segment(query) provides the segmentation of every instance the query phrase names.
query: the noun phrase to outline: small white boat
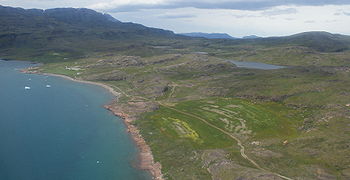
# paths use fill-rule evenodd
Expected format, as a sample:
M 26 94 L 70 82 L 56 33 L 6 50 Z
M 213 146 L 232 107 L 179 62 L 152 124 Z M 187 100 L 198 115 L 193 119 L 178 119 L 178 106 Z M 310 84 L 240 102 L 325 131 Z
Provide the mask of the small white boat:
M 32 88 L 28 86 L 25 86 L 24 89 L 26 90 L 30 90 Z
M 52 86 L 50 85 L 46 85 L 46 88 L 50 88 Z

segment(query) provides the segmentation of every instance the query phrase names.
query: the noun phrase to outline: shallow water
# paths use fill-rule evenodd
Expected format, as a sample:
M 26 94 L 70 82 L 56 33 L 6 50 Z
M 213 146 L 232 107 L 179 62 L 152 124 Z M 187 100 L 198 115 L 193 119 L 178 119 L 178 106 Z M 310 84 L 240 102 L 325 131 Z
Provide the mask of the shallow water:
M 269 64 L 254 62 L 246 62 L 240 61 L 228 60 L 231 62 L 237 66 L 237 67 L 246 68 L 255 69 L 268 70 L 279 69 L 286 68 L 285 66 L 281 66 Z
M 123 121 L 102 107 L 107 103 L 114 97 L 104 89 L 98 86 L 73 82 L 62 78 L 31 74 L 18 73 L 18 69 L 30 66 L 28 62 L 0 61 L 0 179 L 5 180 L 86 180 L 151 179 L 149 174 L 133 167 L 137 158 L 137 149 L 131 138 L 126 132 Z M 25 90 L 25 86 L 29 86 L 31 90 Z

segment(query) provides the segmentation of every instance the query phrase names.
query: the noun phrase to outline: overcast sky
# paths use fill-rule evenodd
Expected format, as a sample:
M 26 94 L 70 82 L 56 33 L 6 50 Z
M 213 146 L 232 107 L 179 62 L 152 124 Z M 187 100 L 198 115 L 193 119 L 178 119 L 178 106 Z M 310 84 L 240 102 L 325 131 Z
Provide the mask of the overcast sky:
M 171 30 L 178 33 L 191 32 L 205 32 L 228 33 L 235 37 L 240 37 L 248 35 L 269 36 L 277 36 L 288 35 L 308 31 L 325 31 L 350 35 L 350 0 L 0 0 L 1 5 L 29 8 L 36 8 L 45 9 L 59 7 L 63 7 L 90 8 L 102 12 L 109 13 L 117 19 L 123 21 L 140 23 L 148 26 L 161 28 Z

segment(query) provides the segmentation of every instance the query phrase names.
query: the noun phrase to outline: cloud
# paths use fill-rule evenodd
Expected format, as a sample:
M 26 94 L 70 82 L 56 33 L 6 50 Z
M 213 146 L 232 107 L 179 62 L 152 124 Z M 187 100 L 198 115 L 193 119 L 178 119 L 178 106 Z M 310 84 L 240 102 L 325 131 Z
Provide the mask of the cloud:
M 341 15 L 350 16 L 350 12 L 346 12 L 342 10 L 338 10 L 338 12 L 336 12 L 332 15 L 339 16 L 343 16 Z
M 304 21 L 304 23 L 311 24 L 316 23 L 316 21 L 312 20 L 306 20 L 308 21 Z
M 284 18 L 286 19 L 284 20 L 291 21 L 295 20 L 295 18 Z
M 286 15 L 297 14 L 298 12 L 299 11 L 295 8 L 277 7 L 279 8 L 272 8 L 267 10 L 255 11 L 250 11 L 238 10 L 230 11 L 234 14 L 230 15 L 235 18 L 259 18 L 266 17 L 273 18 L 273 16 Z M 287 17 L 286 20 L 293 20 L 293 18 L 291 17 Z
M 160 5 L 164 4 L 165 0 L 146 0 L 148 1 L 142 0 L 116 0 L 106 1 L 102 0 L 104 1 L 97 1 L 97 3 L 89 4 L 91 5 L 85 6 L 88 8 L 100 10 L 105 10 L 109 12 L 116 12 L 133 11 L 143 9 L 152 9 Z
M 237 18 L 254 18 L 263 17 L 260 15 L 246 14 L 242 14 L 244 13 L 240 14 L 233 14 L 232 17 Z
M 339 21 L 335 19 L 331 19 L 333 20 L 327 20 L 324 22 L 329 23 L 335 23 Z
M 218 9 L 241 10 L 264 10 L 279 6 L 312 6 L 335 5 L 350 5 L 350 0 L 0 0 L 0 4 L 12 6 L 18 6 L 28 8 L 42 8 L 65 7 L 85 7 L 106 12 L 122 12 L 135 11 L 145 9 L 163 9 L 186 8 L 209 9 Z
M 268 10 L 263 12 L 262 15 L 271 16 L 281 15 L 292 14 L 296 14 L 298 12 L 297 9 L 293 8 L 289 8 L 285 9 L 274 9 Z
M 192 18 L 197 17 L 196 15 L 188 14 L 181 14 L 177 15 L 169 15 L 159 16 L 160 18 L 171 19 L 179 19 Z
M 87 6 L 89 8 L 114 12 L 123 11 L 132 11 L 142 9 L 163 9 L 184 8 L 191 7 L 201 9 L 223 9 L 246 10 L 260 10 L 267 9 L 272 7 L 281 6 L 287 6 L 291 5 L 300 6 L 312 6 L 335 5 L 345 5 L 350 4 L 350 0 L 113 0 L 111 1 L 103 0 L 96 3 L 93 3 Z

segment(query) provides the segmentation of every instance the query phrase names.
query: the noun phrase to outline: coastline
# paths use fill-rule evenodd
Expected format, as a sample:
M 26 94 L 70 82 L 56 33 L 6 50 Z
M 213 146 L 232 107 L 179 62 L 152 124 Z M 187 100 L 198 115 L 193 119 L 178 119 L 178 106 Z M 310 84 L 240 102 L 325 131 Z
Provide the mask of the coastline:
M 52 76 L 59 77 L 70 80 L 76 82 L 88 84 L 96 85 L 104 88 L 110 92 L 110 93 L 114 95 L 113 96 L 117 97 L 121 95 L 122 94 L 116 91 L 111 87 L 105 84 L 96 82 L 81 80 L 77 79 L 64 75 L 48 73 L 33 73 L 35 74 L 39 74 L 48 76 Z M 29 72 L 24 72 L 27 73 Z
M 105 105 L 105 108 L 109 110 L 115 115 L 122 118 L 123 119 L 126 126 L 127 126 L 127 130 L 130 134 L 133 140 L 136 144 L 139 150 L 139 168 L 145 170 L 149 171 L 155 180 L 163 180 L 163 176 L 161 172 L 161 164 L 158 162 L 154 162 L 154 160 L 153 155 L 150 148 L 144 139 L 141 135 L 140 132 L 137 127 L 131 123 L 135 120 L 129 116 L 129 115 L 114 108 L 110 105 Z
M 132 124 L 133 118 L 130 118 L 130 116 L 124 112 L 121 112 L 120 109 L 113 108 L 110 104 L 103 107 L 110 111 L 115 115 L 123 119 L 123 121 L 127 128 L 127 131 L 131 136 L 136 145 L 139 150 L 139 154 L 138 155 L 139 159 L 138 168 L 148 171 L 152 176 L 153 179 L 158 180 L 163 180 L 163 176 L 161 170 L 161 165 L 159 162 L 155 162 L 151 149 L 142 136 L 139 131 L 137 127 Z M 101 83 L 82 80 L 76 79 L 65 75 L 49 73 L 42 73 L 35 71 L 30 71 L 27 69 L 23 70 L 20 72 L 32 74 L 37 74 L 49 76 L 53 76 L 62 78 L 70 80 L 76 82 L 95 85 L 105 88 L 107 90 L 117 98 L 122 94 L 116 91 L 111 87 L 105 84 Z

